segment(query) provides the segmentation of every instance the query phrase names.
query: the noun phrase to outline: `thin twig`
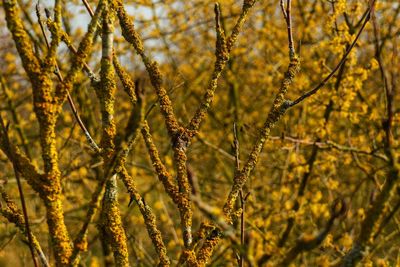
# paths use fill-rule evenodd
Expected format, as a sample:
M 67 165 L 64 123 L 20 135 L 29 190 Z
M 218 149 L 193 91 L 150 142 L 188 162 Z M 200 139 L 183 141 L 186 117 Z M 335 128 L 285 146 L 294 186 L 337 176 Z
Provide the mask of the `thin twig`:
M 319 91 L 334 75 L 344 63 L 352 50 L 355 46 L 360 36 L 370 19 L 372 11 L 373 11 L 375 0 L 373 0 L 370 4 L 366 15 L 364 21 L 355 38 L 351 45 L 348 47 L 345 53 L 338 64 L 335 67 L 320 83 L 311 90 L 299 97 L 295 100 L 290 102 L 288 108 L 290 108 L 298 104 Z
M 27 237 L 28 238 L 29 246 L 33 263 L 35 267 L 38 267 L 38 264 L 36 260 L 33 246 L 33 242 L 31 234 L 31 230 L 30 228 L 28 214 L 26 206 L 25 199 L 19 174 L 18 167 L 15 161 L 13 160 L 12 159 L 12 163 L 19 192 L 22 207 L 25 224 Z M 0 113 L 0 122 L 3 139 L 4 142 L 6 146 L 6 149 L 9 150 L 9 154 L 12 155 L 12 158 L 15 158 L 14 151 L 11 149 L 10 142 L 8 134 L 8 127 L 5 125 Z
M 240 190 L 240 200 L 242 212 L 241 213 L 241 218 L 240 235 L 241 249 L 240 254 L 239 265 L 240 267 L 244 267 L 245 249 L 245 205 L 248 198 L 250 194 L 250 192 L 248 192 L 244 197 L 243 192 L 243 190 Z
M 237 132 L 237 126 L 235 122 L 233 126 L 234 136 L 234 142 L 235 158 L 236 170 L 234 171 L 239 171 L 240 169 L 240 157 L 239 146 L 239 142 Z
M 286 11 L 285 8 L 284 1 L 282 0 L 280 0 L 280 6 L 285 20 L 287 25 L 288 43 L 289 51 L 289 55 L 291 59 L 295 54 L 292 29 L 291 6 L 291 0 L 287 0 L 286 5 Z

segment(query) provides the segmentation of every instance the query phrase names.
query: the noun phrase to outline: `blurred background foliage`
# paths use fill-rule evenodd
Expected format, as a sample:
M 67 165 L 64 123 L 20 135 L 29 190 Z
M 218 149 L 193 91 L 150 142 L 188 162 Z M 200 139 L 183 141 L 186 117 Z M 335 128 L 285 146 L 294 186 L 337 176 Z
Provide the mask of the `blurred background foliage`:
M 336 221 L 332 229 L 320 246 L 297 257 L 292 266 L 328 266 L 335 263 L 351 248 L 369 206 L 381 189 L 386 179 L 387 160 L 384 152 L 386 108 L 385 87 L 377 57 L 380 56 L 388 86 L 394 89 L 393 150 L 399 154 L 400 115 L 398 86 L 399 66 L 400 3 L 388 0 L 376 2 L 377 41 L 372 22 L 368 24 L 357 44 L 340 70 L 319 93 L 289 111 L 273 130 L 260 156 L 259 162 L 243 190 L 251 193 L 246 203 L 246 252 L 250 262 L 256 262 L 266 255 L 272 255 L 271 266 L 294 245 L 297 239 L 318 232 L 329 221 L 331 204 L 338 198 L 346 202 L 347 214 Z M 279 1 L 259 1 L 254 7 L 232 52 L 230 60 L 219 81 L 213 105 L 200 131 L 188 151 L 188 164 L 197 193 L 209 205 L 221 208 L 231 187 L 235 168 L 233 145 L 233 124 L 237 125 L 241 161 L 249 153 L 270 108 L 289 61 L 288 54 L 286 25 L 279 7 Z M 157 59 L 165 78 L 164 83 L 180 122 L 186 125 L 199 104 L 209 80 L 214 62 L 215 36 L 214 1 L 143 0 L 139 1 L 125 1 L 126 9 L 135 21 L 135 27 L 142 36 L 148 54 Z M 368 3 L 364 1 L 297 0 L 292 3 L 293 32 L 296 50 L 301 59 L 301 70 L 288 94 L 288 99 L 294 99 L 320 82 L 336 65 L 355 36 Z M 25 152 L 36 166 L 42 168 L 38 126 L 32 103 L 32 90 L 7 27 L 2 9 L 0 15 L 0 107 L 2 116 L 10 123 L 10 139 Z M 63 204 L 66 224 L 73 237 L 85 217 L 87 206 L 95 186 L 101 164 L 91 150 L 66 103 L 57 123 L 57 146 L 62 174 Z M 177 209 L 165 193 L 155 174 L 141 137 L 125 165 L 135 179 L 140 192 L 155 214 L 172 263 L 176 263 L 183 244 Z M 163 162 L 175 177 L 171 146 L 157 102 L 157 97 L 152 89 L 142 62 L 128 43 L 124 41 L 116 21 L 115 53 L 132 78 L 143 78 L 149 125 Z M 383 212 L 385 218 L 393 214 L 372 239 L 362 266 L 393 266 L 400 264 L 400 241 L 399 192 L 391 196 Z M 142 217 L 135 204 L 128 207 L 129 197 L 122 182 L 119 186 L 120 207 L 127 236 L 131 266 L 156 266 L 157 258 L 145 228 Z M 87 75 L 81 72 L 72 95 L 84 123 L 96 141 L 102 137 L 99 104 Z M 16 227 L 4 218 L 0 218 L 0 266 L 29 266 L 31 261 L 28 249 Z M 52 263 L 51 248 L 46 222 L 46 211 L 40 197 L 23 181 L 32 230 Z M 80 1 L 63 1 L 63 27 L 77 46 L 85 31 L 90 17 Z M 44 45 L 35 13 L 35 1 L 20 0 L 22 17 L 38 51 L 43 51 Z M 89 229 L 89 250 L 82 254 L 82 266 L 104 266 L 103 247 L 94 222 Z M 209 262 L 209 266 L 236 266 L 237 251 L 227 239 L 222 239 Z M 0 152 L 1 179 L 5 190 L 18 203 L 19 195 L 12 167 L 6 156 Z M 229 33 L 240 12 L 242 1 L 221 0 L 222 25 Z M 115 117 L 118 129 L 124 128 L 132 107 L 118 83 Z M 87 62 L 96 73 L 100 69 L 101 42 L 99 37 Z M 71 55 L 66 46 L 61 44 L 57 58 L 62 73 L 69 68 Z M 290 218 L 295 225 L 282 248 L 278 244 Z M 194 215 L 194 230 L 208 218 L 197 210 Z M 306 179 L 305 192 L 299 196 L 300 185 Z M 42 1 L 42 6 L 52 7 L 51 1 Z M 293 208 L 297 201 L 301 204 L 297 211 Z

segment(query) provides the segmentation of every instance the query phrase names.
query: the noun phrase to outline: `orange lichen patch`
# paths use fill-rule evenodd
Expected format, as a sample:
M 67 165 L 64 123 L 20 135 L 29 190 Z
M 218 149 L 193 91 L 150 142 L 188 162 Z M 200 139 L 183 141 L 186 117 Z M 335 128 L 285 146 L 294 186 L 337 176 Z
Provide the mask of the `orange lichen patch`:
M 174 156 L 177 172 L 177 177 L 179 188 L 180 191 L 186 193 L 184 194 L 189 195 L 191 191 L 191 187 L 188 180 L 187 175 L 186 165 L 187 157 L 183 147 L 177 147 L 175 148 L 174 149 Z
M 168 95 L 166 90 L 163 86 L 163 78 L 158 66 L 157 62 L 154 61 L 147 64 L 146 65 L 150 78 L 151 82 L 158 96 L 158 99 L 161 111 L 165 118 L 165 122 L 169 133 L 171 137 L 179 130 L 179 125 L 175 117 L 171 101 Z
M 230 52 L 237 39 L 238 36 L 241 31 L 244 24 L 248 16 L 250 10 L 254 5 L 256 1 L 257 0 L 245 0 L 243 3 L 242 11 L 239 18 L 236 23 L 227 41 L 227 47 L 229 52 Z
M 38 60 L 33 52 L 33 47 L 31 42 L 20 18 L 20 13 L 17 6 L 17 1 L 13 0 L 9 1 L 3 1 L 4 8 L 6 17 L 7 25 L 9 29 L 12 34 L 13 38 L 22 61 L 23 66 L 33 84 L 36 81 L 37 77 L 40 73 L 40 65 Z
M 129 266 L 128 257 L 129 259 L 126 237 L 122 222 L 121 217 L 117 195 L 118 195 L 117 191 L 116 176 L 117 175 L 113 175 L 107 183 L 106 187 L 106 191 L 103 200 L 103 206 L 101 224 L 106 233 L 105 237 L 110 243 L 114 255 L 114 259 L 117 266 Z
M 101 80 L 100 85 L 96 87 L 96 92 L 99 98 L 102 117 L 102 127 L 103 131 L 101 145 L 103 149 L 103 156 L 107 161 L 111 158 L 115 148 L 114 141 L 116 134 L 116 128 L 114 118 L 114 107 L 116 87 L 115 80 L 115 75 L 112 60 L 113 55 L 112 51 L 113 33 L 113 28 L 110 17 L 104 14 L 108 13 L 108 11 L 103 11 L 103 28 L 102 55 L 100 76 Z
M 21 152 L 19 148 L 12 144 L 9 144 L 11 152 L 7 149 L 7 145 L 4 142 L 3 138 L 0 138 L 0 149 L 10 158 L 14 158 L 15 162 L 19 169 L 22 175 L 33 188 L 36 192 L 40 192 L 40 187 L 43 181 L 43 176 L 27 157 L 26 155 Z
M 122 30 L 123 29 L 122 33 L 124 37 L 128 42 L 132 44 L 139 55 L 143 54 L 144 52 L 142 41 L 139 35 L 134 28 L 134 25 L 132 20 L 127 14 L 124 9 L 123 2 L 119 0 L 115 1 L 113 1 L 111 8 L 115 10 L 118 16 L 121 26 Z
M 85 252 L 83 251 L 87 251 L 87 245 L 88 247 L 87 238 L 85 238 L 85 239 L 78 243 L 76 243 L 74 244 L 76 248 L 80 251 Z
M 200 225 L 199 230 L 195 233 L 194 238 L 195 238 L 194 243 L 197 243 L 199 240 L 204 239 L 205 239 L 210 231 L 215 229 L 215 226 L 211 223 L 207 221 L 206 222 L 202 222 Z
M 173 147 L 174 154 L 175 164 L 177 171 L 177 178 L 179 190 L 182 194 L 181 200 L 179 201 L 178 206 L 181 212 L 181 222 L 184 241 L 185 246 L 188 247 L 191 245 L 192 239 L 192 229 L 191 231 L 192 223 L 192 214 L 193 214 L 191 205 L 190 196 L 192 190 L 189 181 L 188 181 L 186 165 L 187 159 L 186 152 L 186 146 L 184 142 L 179 138 L 183 137 L 177 137 L 178 139 L 174 143 L 174 149 Z
M 137 101 L 137 99 L 135 91 L 135 83 L 134 83 L 129 75 L 119 62 L 116 56 L 114 54 L 113 61 L 114 67 L 117 74 L 123 86 L 124 90 L 128 95 L 130 98 L 131 103 L 135 106 Z
M 208 237 L 206 237 L 206 239 L 204 243 L 200 249 L 197 254 L 197 259 L 199 266 L 205 266 L 210 259 L 212 255 L 214 249 L 220 241 L 220 237 L 217 233 L 218 230 L 212 230 Z
M 25 227 L 23 214 L 22 213 L 17 206 L 16 203 L 11 200 L 8 195 L 4 192 L 2 188 L 1 187 L 2 192 L 1 193 L 3 199 L 6 203 L 6 204 L 5 208 L 2 204 L 0 207 L 2 214 L 11 222 L 12 222 L 17 225 L 17 227 L 21 229 L 25 232 Z
M 69 257 L 71 256 L 72 250 L 68 233 L 66 226 L 65 227 L 63 212 L 61 199 L 58 199 L 53 202 L 45 203 L 47 208 L 47 221 L 49 228 L 51 234 L 52 232 L 52 241 L 54 245 L 54 250 L 55 256 L 58 262 L 57 264 L 63 266 L 67 266 L 69 263 Z
M 189 265 L 187 266 L 195 267 L 200 266 L 197 261 L 196 256 L 196 255 L 193 250 L 184 249 L 182 255 L 182 260 L 186 262 Z

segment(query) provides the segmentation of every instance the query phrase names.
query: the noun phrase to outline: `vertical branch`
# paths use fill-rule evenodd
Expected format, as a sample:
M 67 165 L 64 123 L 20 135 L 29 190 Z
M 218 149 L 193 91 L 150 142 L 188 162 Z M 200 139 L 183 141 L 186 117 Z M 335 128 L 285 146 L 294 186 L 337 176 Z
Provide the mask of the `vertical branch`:
M 244 246 L 245 242 L 245 203 L 247 198 L 249 194 L 245 196 L 243 196 L 243 190 L 241 189 L 239 193 L 240 197 L 241 214 L 240 221 L 240 245 L 239 266 L 242 267 L 244 266 L 244 256 L 245 250 Z M 235 170 L 234 174 L 238 173 L 240 170 L 240 165 L 239 142 L 237 134 L 237 130 L 236 123 L 234 123 L 233 128 L 234 138 L 233 145 L 235 153 Z
M 286 5 L 286 10 L 284 10 L 283 0 L 281 0 L 281 5 L 284 17 L 286 21 L 288 38 L 289 55 L 291 59 L 295 54 L 294 44 L 293 40 L 292 25 L 291 6 L 291 0 L 287 0 Z
M 192 216 L 193 214 L 190 196 L 192 192 L 191 186 L 188 179 L 187 164 L 187 158 L 186 151 L 188 144 L 187 139 L 183 136 L 177 136 L 173 142 L 173 146 L 174 160 L 177 171 L 177 179 L 179 191 L 182 196 L 182 203 L 179 203 L 181 212 L 181 224 L 183 236 L 184 245 L 186 249 L 190 248 L 192 241 Z
M 138 191 L 133 177 L 129 175 L 125 167 L 125 162 L 129 152 L 132 148 L 142 127 L 143 127 L 145 101 L 139 79 L 134 83 L 130 77 L 115 58 L 114 55 L 113 62 L 117 74 L 123 85 L 125 91 L 128 95 L 130 97 L 131 103 L 134 106 L 132 111 L 126 128 L 126 132 L 122 142 L 118 146 L 118 151 L 115 156 L 116 164 L 115 170 L 119 175 L 129 193 L 131 198 L 128 207 L 134 200 L 138 206 L 144 220 L 149 236 L 160 259 L 160 266 L 169 266 L 170 262 L 165 245 L 163 241 L 161 233 L 156 224 L 156 218 L 152 210 L 146 203 Z
M 240 194 L 241 216 L 240 220 L 240 244 L 241 246 L 240 251 L 239 266 L 242 267 L 244 266 L 244 262 L 246 250 L 245 245 L 245 210 L 246 202 L 250 194 L 250 192 L 248 192 L 244 197 L 243 192 L 241 189 Z
M 70 88 L 67 88 L 67 98 L 71 109 L 74 116 L 85 136 L 88 141 L 89 145 L 97 152 L 99 152 L 99 148 L 98 146 L 92 137 L 81 119 L 77 109 L 73 100 L 69 92 Z M 39 7 L 39 2 L 36 6 L 36 13 L 41 30 L 43 36 L 48 50 L 52 49 L 51 48 L 41 20 L 41 15 Z M 55 67 L 55 73 L 58 79 L 63 85 L 64 79 L 62 75 L 58 66 L 57 62 L 55 59 L 53 63 Z M 58 24 L 51 23 L 51 29 L 53 36 L 58 35 L 62 35 L 61 31 Z M 88 37 L 84 37 L 84 40 L 91 37 L 91 31 L 87 32 Z M 84 64 L 87 69 L 88 69 L 88 65 Z M 75 50 L 75 55 L 77 52 Z M 50 68 L 53 66 L 49 66 Z
M 24 68 L 27 73 L 33 88 L 33 98 L 34 110 L 39 123 L 40 133 L 40 141 L 45 174 L 43 181 L 40 185 L 39 193 L 45 204 L 47 213 L 47 222 L 54 249 L 56 261 L 57 265 L 62 266 L 67 265 L 71 251 L 70 238 L 64 220 L 62 202 L 61 175 L 58 164 L 58 154 L 56 148 L 56 139 L 55 126 L 57 119 L 57 114 L 61 111 L 61 106 L 55 100 L 52 94 L 53 83 L 50 77 L 51 72 L 47 69 L 42 69 L 36 57 L 32 52 L 32 47 L 19 15 L 18 9 L 15 1 L 3 1 L 3 5 L 5 9 L 7 23 L 8 27 L 12 34 Z
M 235 172 L 238 172 L 240 169 L 240 154 L 239 143 L 236 121 L 233 126 L 234 138 L 234 140 L 233 145 L 235 153 Z
M 57 85 L 55 94 L 57 102 L 62 104 L 65 100 L 73 88 L 73 84 L 79 71 L 84 67 L 88 70 L 85 60 L 88 54 L 92 48 L 94 35 L 97 30 L 98 26 L 98 22 L 103 8 L 103 2 L 104 1 L 100 0 L 95 12 L 88 26 L 87 31 L 81 41 L 78 48 L 74 53 L 70 69 L 65 77 L 62 82 Z M 66 42 L 68 47 L 74 50 L 69 41 L 66 35 L 67 34 L 63 34 L 63 41 Z M 50 24 L 50 31 L 54 30 L 53 24 Z M 91 72 L 89 70 L 89 75 L 92 76 Z
M 79 263 L 79 252 L 87 250 L 87 236 L 89 225 L 93 221 L 94 217 L 100 206 L 101 198 L 103 195 L 106 179 L 102 179 L 97 185 L 93 193 L 86 216 L 86 218 L 75 239 L 73 243 L 74 245 L 72 253 L 69 261 L 71 266 L 77 266 Z
M 123 227 L 119 208 L 118 200 L 117 173 L 113 174 L 108 180 L 109 170 L 113 172 L 113 155 L 115 152 L 115 146 L 114 141 L 116 134 L 116 128 L 114 118 L 114 103 L 116 86 L 115 81 L 115 76 L 113 66 L 113 33 L 114 29 L 113 22 L 113 15 L 109 8 L 107 0 L 102 13 L 102 53 L 100 77 L 101 81 L 96 90 L 101 105 L 102 125 L 102 137 L 101 144 L 105 170 L 106 190 L 103 199 L 103 207 L 101 219 L 101 226 L 105 233 L 105 238 L 109 243 L 113 251 L 115 262 L 117 266 L 129 266 L 127 242 L 125 232 Z
M 53 68 L 56 62 L 56 55 L 58 46 L 61 40 L 61 31 L 60 33 L 61 25 L 61 0 L 55 0 L 54 7 L 54 31 L 52 31 L 52 37 L 50 45 L 46 37 L 45 36 L 45 41 L 48 49 L 47 50 L 47 54 L 42 67 L 43 71 L 46 71 L 50 73 L 53 72 Z M 36 6 L 36 12 L 38 15 L 38 9 L 39 1 Z M 43 27 L 41 24 L 41 29 L 43 34 L 44 34 Z
M 38 58 L 35 56 L 31 42 L 26 30 L 23 25 L 22 21 L 19 16 L 19 9 L 17 6 L 17 2 L 14 0 L 9 1 L 3 0 L 3 6 L 5 11 L 7 26 L 11 33 L 23 66 L 28 75 L 29 78 L 32 83 L 36 82 L 39 76 L 40 70 L 40 66 Z
M 123 227 L 120 212 L 118 205 L 118 196 L 117 179 L 117 175 L 115 174 L 106 182 L 106 190 L 103 199 L 103 213 L 101 217 L 101 223 L 102 228 L 105 232 L 105 240 L 109 242 L 108 244 L 111 246 L 113 253 L 116 266 L 129 266 L 129 260 L 126 235 Z

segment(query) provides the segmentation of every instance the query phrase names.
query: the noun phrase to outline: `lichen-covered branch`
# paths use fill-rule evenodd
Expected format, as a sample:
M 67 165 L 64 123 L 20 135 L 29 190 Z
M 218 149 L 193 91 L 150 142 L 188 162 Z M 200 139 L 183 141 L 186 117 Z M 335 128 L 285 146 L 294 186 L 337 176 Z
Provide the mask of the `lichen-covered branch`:
M 178 186 L 176 186 L 172 177 L 169 173 L 164 165 L 161 160 L 157 149 L 153 141 L 147 121 L 144 121 L 143 127 L 141 130 L 151 161 L 159 179 L 162 183 L 166 192 L 171 198 L 175 204 L 180 203 L 182 196 L 179 191 Z
M 206 239 L 205 240 L 198 252 L 196 256 L 198 261 L 199 266 L 206 266 L 212 255 L 215 247 L 217 246 L 221 238 L 221 234 L 219 229 L 213 225 L 209 225 L 208 230 L 204 235 L 202 238 Z
M 92 18 L 88 26 L 88 29 L 79 45 L 76 53 L 74 53 L 72 61 L 71 66 L 63 82 L 58 84 L 55 94 L 56 96 L 56 100 L 60 105 L 66 100 L 68 93 L 72 91 L 74 83 L 78 73 L 85 65 L 85 60 L 87 57 L 87 55 L 91 50 L 93 43 L 93 38 L 98 26 L 98 22 L 100 17 L 100 14 L 103 9 L 103 1 L 100 1 Z M 63 39 L 68 45 L 68 39 L 64 33 L 63 35 Z M 52 27 L 49 28 L 52 29 Z
M 158 66 L 157 62 L 153 61 L 147 57 L 144 50 L 143 43 L 140 36 L 134 27 L 134 24 L 131 18 L 128 16 L 121 0 L 118 0 L 114 2 L 113 8 L 116 12 L 121 26 L 122 34 L 126 41 L 130 43 L 135 49 L 138 54 L 140 55 L 149 75 L 152 84 L 157 94 L 160 106 L 160 108 L 165 119 L 166 126 L 171 137 L 173 137 L 179 129 L 179 125 L 175 116 L 170 98 L 169 97 L 166 90 L 163 85 L 163 78 Z
M 0 148 L 7 156 L 18 168 L 22 175 L 32 187 L 36 192 L 39 192 L 41 187 L 42 179 L 44 179 L 43 174 L 39 173 L 39 171 L 26 156 L 21 150 L 10 142 L 8 149 L 3 135 L 0 131 Z
M 31 83 L 38 83 L 37 79 L 40 77 L 40 66 L 38 58 L 34 54 L 34 50 L 29 37 L 20 17 L 19 7 L 17 5 L 17 1 L 13 0 L 3 0 L 3 6 L 5 11 L 7 26 L 11 33 L 13 37 L 18 53 L 21 58 L 22 64 L 30 79 Z
M 101 139 L 102 156 L 105 163 L 104 179 L 106 180 L 106 190 L 103 198 L 101 220 L 100 225 L 105 234 L 102 238 L 108 241 L 113 251 L 116 266 L 129 266 L 129 259 L 127 241 L 124 228 L 122 223 L 118 199 L 117 174 L 113 174 L 108 180 L 109 171 L 106 169 L 111 167 L 115 146 L 114 140 L 116 135 L 116 129 L 114 117 L 114 106 L 116 86 L 115 81 L 115 77 L 113 65 L 113 35 L 114 37 L 113 15 L 109 8 L 107 3 L 102 13 L 102 53 L 100 77 L 101 81 L 96 90 L 100 103 L 102 119 L 102 141 Z
M 215 4 L 216 32 L 216 49 L 215 53 L 216 59 L 213 72 L 205 94 L 204 93 L 204 98 L 187 127 L 191 137 L 196 135 L 202 121 L 205 117 L 211 105 L 214 98 L 214 93 L 217 88 L 219 78 L 229 59 L 229 55 L 248 16 L 248 14 L 256 2 L 255 0 L 245 0 L 243 3 L 242 11 L 229 37 L 226 37 L 220 21 L 221 15 L 219 4 Z
M 167 193 L 178 207 L 180 214 L 181 225 L 186 249 L 187 255 L 191 255 L 189 247 L 192 241 L 191 234 L 192 211 L 190 200 L 188 197 L 188 195 L 180 191 L 178 186 L 176 186 L 171 176 L 160 159 L 158 151 L 156 147 L 153 142 L 149 127 L 147 121 L 144 121 L 144 125 L 142 129 L 142 134 L 154 168 L 160 181 L 163 183 L 164 188 Z
M 84 134 L 89 144 L 95 152 L 100 152 L 97 144 L 92 137 L 81 119 L 77 109 L 73 100 L 68 90 L 67 92 L 67 98 L 70 106 L 75 118 Z M 67 45 L 69 49 L 73 51 L 76 57 L 77 55 L 77 51 L 73 45 L 69 41 L 67 33 L 61 30 L 58 24 L 54 22 L 48 17 L 47 22 L 50 29 L 53 34 L 53 36 L 57 36 L 61 35 L 62 38 Z M 38 3 L 36 7 L 36 11 L 38 18 L 39 24 L 42 30 L 42 34 L 45 40 L 47 46 L 49 50 L 52 48 L 49 44 L 46 33 L 45 34 L 44 28 L 41 21 L 41 16 Z M 57 62 L 54 60 L 55 73 L 58 79 L 62 83 L 60 84 L 64 83 L 64 79 L 62 75 L 58 66 Z M 85 62 L 83 62 L 84 68 L 93 82 L 94 82 L 96 78 L 94 74 L 89 67 Z M 47 67 L 50 69 L 54 66 L 50 65 Z
M 296 75 L 300 69 L 300 60 L 297 55 L 293 55 L 278 92 L 275 96 L 273 104 L 267 116 L 267 118 L 251 151 L 243 168 L 235 175 L 233 184 L 227 200 L 224 206 L 224 211 L 229 220 L 229 218 L 232 212 L 234 204 L 238 196 L 240 191 L 246 182 L 251 173 L 254 169 L 257 163 L 261 151 L 270 134 L 271 129 L 272 129 L 285 112 L 288 107 L 288 101 L 285 100 L 285 96 Z
M 61 175 L 58 164 L 58 154 L 56 149 L 55 130 L 55 126 L 58 114 L 61 108 L 56 102 L 52 94 L 53 84 L 48 70 L 42 70 L 37 58 L 32 53 L 33 48 L 29 42 L 27 34 L 20 19 L 16 1 L 3 1 L 5 9 L 7 24 L 9 29 L 12 34 L 24 67 L 30 79 L 33 89 L 33 98 L 34 110 L 40 126 L 40 141 L 45 173 L 39 188 L 39 193 L 45 204 L 47 213 L 47 223 L 54 248 L 56 263 L 59 267 L 67 265 L 71 250 L 70 240 L 64 220 L 62 205 Z
M 135 84 L 132 80 L 129 75 L 123 67 L 122 67 L 117 58 L 114 54 L 113 61 L 114 67 L 117 74 L 123 86 L 124 90 L 127 94 L 128 95 L 133 106 L 135 106 L 137 101 L 137 98 L 135 92 Z
M 167 255 L 167 251 L 164 243 L 162 237 L 161 233 L 156 224 L 156 218 L 153 212 L 149 206 L 145 203 L 142 197 L 137 190 L 136 186 L 132 177 L 130 176 L 124 167 L 119 174 L 127 189 L 130 195 L 135 201 L 142 215 L 150 238 L 159 257 L 160 261 L 159 266 L 170 266 L 170 261 Z
M 93 222 L 94 217 L 97 211 L 99 210 L 100 204 L 104 191 L 106 180 L 102 179 L 97 185 L 92 195 L 89 205 L 85 220 L 78 233 L 73 243 L 74 244 L 70 259 L 69 260 L 71 266 L 77 266 L 79 263 L 79 253 L 87 250 L 87 236 L 89 224 Z

